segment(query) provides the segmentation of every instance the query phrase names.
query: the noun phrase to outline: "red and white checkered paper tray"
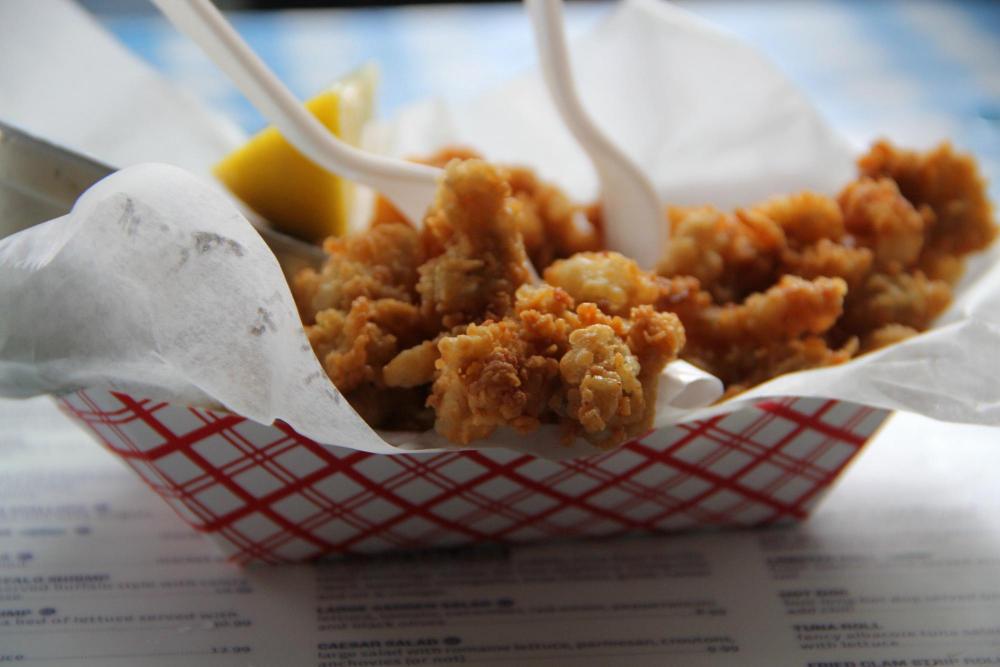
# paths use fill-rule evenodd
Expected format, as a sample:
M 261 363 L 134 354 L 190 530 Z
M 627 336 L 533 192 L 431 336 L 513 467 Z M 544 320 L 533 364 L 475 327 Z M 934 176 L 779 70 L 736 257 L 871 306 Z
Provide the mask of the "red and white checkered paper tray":
M 321 445 L 282 425 L 264 426 L 231 414 L 89 390 L 63 396 L 63 406 L 123 458 L 192 525 L 217 539 L 236 562 L 284 562 L 319 556 L 497 540 L 516 541 L 714 526 L 746 526 L 804 517 L 888 412 L 836 400 L 756 397 L 821 395 L 962 422 L 1000 424 L 1000 356 L 986 354 L 1000 343 L 1000 258 L 980 265 L 939 328 L 841 365 L 781 376 L 740 396 L 747 403 L 724 414 L 664 427 L 613 452 L 558 462 L 500 449 L 386 455 Z M 0 321 L 0 396 L 28 396 L 96 385 L 224 405 L 265 422 L 280 417 L 316 438 L 366 449 L 386 448 L 337 395 L 312 351 L 274 255 L 218 188 L 172 166 L 139 163 L 121 170 L 90 189 L 68 215 L 0 241 L 0 311 L 18 314 Z M 788 80 L 756 52 L 668 4 L 650 0 L 623 2 L 600 28 L 573 46 L 579 89 L 600 92 L 592 111 L 625 151 L 651 158 L 641 165 L 665 200 L 677 205 L 711 203 L 725 209 L 797 189 L 836 193 L 854 174 L 852 150 Z M 474 146 L 492 159 L 530 165 L 541 174 L 560 174 L 559 184 L 575 199 L 597 192 L 592 173 L 567 133 L 538 76 L 503 86 L 464 106 L 419 104 L 384 127 L 388 154 L 428 154 L 446 144 Z M 125 99 L 137 124 L 115 125 L 116 136 L 168 137 L 169 146 L 141 155 L 204 156 L 218 125 L 167 94 L 156 99 L 157 118 L 176 121 L 173 132 L 143 133 L 150 92 L 163 84 L 139 73 L 126 76 L 134 100 L 113 85 L 96 88 L 90 119 L 118 118 Z M 648 132 L 651 117 L 662 131 Z
M 761 401 L 731 413 L 658 429 L 616 450 L 587 458 L 553 461 L 503 449 L 382 455 L 319 444 L 280 423 L 268 427 L 230 413 L 173 405 L 100 390 L 86 390 L 61 397 L 61 406 L 129 465 L 194 528 L 210 536 L 235 563 L 288 563 L 324 556 L 493 542 L 525 542 L 547 539 L 686 530 L 698 527 L 744 527 L 803 519 L 890 413 L 834 399 L 788 398 Z

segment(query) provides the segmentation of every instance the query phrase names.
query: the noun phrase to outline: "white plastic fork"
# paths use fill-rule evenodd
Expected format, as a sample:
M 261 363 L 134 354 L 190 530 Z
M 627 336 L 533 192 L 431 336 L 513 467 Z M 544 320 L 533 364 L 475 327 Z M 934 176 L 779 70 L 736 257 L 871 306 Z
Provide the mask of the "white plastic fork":
M 441 169 L 381 156 L 358 149 L 335 137 L 314 117 L 306 111 L 298 100 L 244 41 L 209 0 L 152 0 L 172 23 L 196 43 L 230 78 L 257 109 L 292 145 L 313 162 L 331 172 L 366 185 L 383 194 L 412 222 L 420 225 L 427 209 L 433 201 Z
M 653 186 L 636 164 L 595 125 L 584 109 L 574 85 L 566 43 L 561 0 L 524 0 L 532 22 L 543 77 L 560 117 L 588 156 L 599 177 L 607 246 L 633 258 L 645 269 L 653 268 L 665 249 L 668 238 L 668 227 L 659 198 Z

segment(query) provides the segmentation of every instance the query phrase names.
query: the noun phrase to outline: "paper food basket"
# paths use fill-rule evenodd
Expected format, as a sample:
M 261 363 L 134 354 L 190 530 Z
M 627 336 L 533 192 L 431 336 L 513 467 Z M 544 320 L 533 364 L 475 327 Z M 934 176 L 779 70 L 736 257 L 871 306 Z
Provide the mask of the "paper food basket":
M 280 422 L 268 426 L 233 414 L 93 388 L 60 395 L 60 406 L 123 460 L 186 521 L 215 541 L 238 564 L 293 562 L 328 556 L 414 549 L 772 524 L 804 519 L 894 408 L 969 423 L 1000 423 L 997 356 L 968 354 L 968 349 L 996 350 L 999 273 L 982 270 L 975 286 L 961 293 L 942 328 L 842 366 L 821 369 L 755 393 L 726 412 L 662 427 L 618 449 L 585 458 L 551 460 L 505 449 L 379 454 L 320 444 Z M 254 405 L 262 422 L 281 416 L 305 431 L 299 397 L 280 407 L 251 399 L 268 369 L 301 369 L 303 387 L 317 361 L 307 344 L 300 351 L 301 325 L 290 294 L 282 312 L 291 344 L 268 348 L 270 337 L 247 337 L 244 323 L 258 316 L 260 298 L 282 279 L 273 256 L 250 228 L 214 199 L 194 177 L 144 163 L 154 159 L 198 170 L 226 153 L 217 123 L 115 48 L 106 47 L 108 80 L 92 92 L 106 107 L 114 99 L 136 119 L 157 118 L 164 123 L 158 152 L 130 143 L 141 132 L 126 133 L 115 113 L 113 131 L 62 133 L 93 138 L 94 151 L 127 168 L 123 189 L 144 208 L 142 226 L 114 222 L 134 219 L 133 202 L 105 186 L 107 216 L 93 216 L 92 238 L 69 234 L 69 223 L 50 225 L 37 248 L 38 267 L 61 258 L 78 279 L 39 283 L 51 300 L 37 322 L 56 324 L 45 359 L 11 367 L 18 392 L 29 375 L 38 394 L 107 381 L 108 330 L 138 344 L 129 360 L 168 348 L 172 359 L 150 367 L 179 386 L 218 356 L 260 362 L 226 385 L 230 401 L 205 394 L 225 405 Z M 732 207 L 786 191 L 835 192 L 855 174 L 852 150 L 784 76 L 753 49 L 678 9 L 654 0 L 630 0 L 576 46 L 578 86 L 602 94 L 585 99 L 597 119 L 611 119 L 621 146 L 663 159 L 643 165 L 667 202 Z M 425 155 L 442 145 L 470 144 L 500 163 L 519 163 L 564 176 L 570 196 L 582 200 L 595 184 L 580 151 L 563 129 L 538 76 L 527 75 L 462 107 L 461 113 L 431 101 L 397 115 L 387 154 Z M 201 279 L 216 256 L 176 272 L 156 238 L 155 217 L 168 240 L 219 230 L 238 242 L 252 271 L 227 273 L 226 288 Z M 209 355 L 192 355 L 176 341 L 187 297 L 205 304 L 196 334 L 226 343 Z M 133 301 L 135 316 L 94 327 L 91 291 L 111 288 Z M 89 363 L 64 384 L 45 384 L 62 370 L 64 332 L 76 338 L 88 327 Z M 149 304 L 165 283 L 184 295 L 158 321 L 162 345 L 142 339 Z M 656 127 L 672 127 L 657 151 L 645 129 L 651 121 L 645 110 L 656 110 Z M 120 290 L 120 277 L 101 266 L 132 267 L 131 291 Z M 33 275 L 20 259 L 6 268 L 21 280 Z M 38 353 L 37 331 L 24 331 L 25 348 Z M 77 53 L 100 52 L 108 38 L 90 35 L 94 46 Z M 125 380 L 153 381 L 126 365 Z M 267 354 L 303 363 L 263 364 Z M 67 244 L 61 253 L 47 253 L 56 237 Z M 341 444 L 350 444 L 353 434 L 335 431 Z M 162 92 L 135 100 L 133 90 Z M 198 217 L 181 205 L 197 200 Z M 223 321 L 216 304 L 234 311 Z M 643 72 L 642 78 L 620 76 L 621 72 Z M 74 33 L 87 23 L 75 18 Z
M 211 538 L 231 561 L 241 564 L 279 564 L 340 555 L 491 543 L 506 543 L 688 530 L 706 527 L 747 527 L 804 519 L 889 414 L 885 411 L 837 400 L 782 398 L 758 402 L 728 414 L 658 429 L 613 451 L 586 458 L 554 461 L 502 449 L 381 455 L 322 445 L 279 423 L 269 427 L 230 413 L 174 405 L 101 390 L 82 390 L 58 399 L 65 412 L 86 426 L 103 445 L 122 459 L 191 526 Z

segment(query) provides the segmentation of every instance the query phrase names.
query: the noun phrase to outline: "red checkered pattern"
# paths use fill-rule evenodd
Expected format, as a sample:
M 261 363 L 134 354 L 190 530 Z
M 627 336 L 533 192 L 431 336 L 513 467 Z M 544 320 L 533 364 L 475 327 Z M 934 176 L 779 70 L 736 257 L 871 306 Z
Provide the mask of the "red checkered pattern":
M 505 450 L 490 450 L 385 456 L 320 445 L 282 424 L 265 426 L 231 414 L 131 398 L 124 394 L 87 390 L 61 398 L 63 408 L 90 428 L 107 447 L 120 456 L 189 523 L 216 539 L 231 560 L 240 563 L 282 563 L 338 554 L 456 545 L 487 541 L 522 542 L 556 538 L 683 530 L 703 526 L 749 526 L 802 519 L 889 413 L 840 401 L 813 399 L 777 399 L 714 418 L 660 429 L 617 450 L 589 458 L 555 462 Z

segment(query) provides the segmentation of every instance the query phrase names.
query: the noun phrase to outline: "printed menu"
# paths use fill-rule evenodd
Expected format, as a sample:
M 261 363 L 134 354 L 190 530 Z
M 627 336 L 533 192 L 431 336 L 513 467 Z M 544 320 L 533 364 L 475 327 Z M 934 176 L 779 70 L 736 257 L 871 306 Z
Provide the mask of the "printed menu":
M 923 667 L 953 665 L 1000 665 L 1000 503 L 998 431 L 897 415 L 869 446 L 807 523 L 762 529 L 508 547 L 494 546 L 349 559 L 317 565 L 240 569 L 219 559 L 210 543 L 189 528 L 129 470 L 62 416 L 49 399 L 0 403 L 0 664 L 57 665 L 371 667 L 414 665 L 782 665 L 808 667 Z

